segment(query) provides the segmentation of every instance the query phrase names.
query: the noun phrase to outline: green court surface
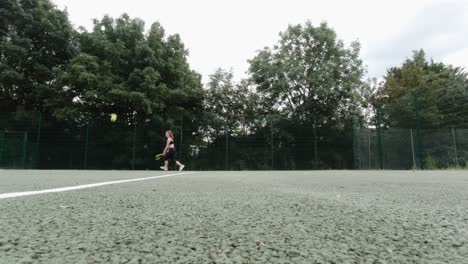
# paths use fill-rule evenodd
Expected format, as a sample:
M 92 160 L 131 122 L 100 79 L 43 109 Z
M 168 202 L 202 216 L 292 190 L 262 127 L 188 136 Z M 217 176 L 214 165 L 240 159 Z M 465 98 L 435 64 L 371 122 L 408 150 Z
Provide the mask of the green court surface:
M 0 263 L 468 263 L 468 173 L 463 171 L 412 172 L 408 171 L 354 171 L 198 172 L 180 175 L 175 172 L 47 171 L 16 171 L 0 170 Z M 72 186 L 83 188 L 69 191 L 56 192 Z M 24 193 L 38 190 L 50 190 L 43 193 Z M 114 184 L 95 186 L 99 183 L 110 183 Z

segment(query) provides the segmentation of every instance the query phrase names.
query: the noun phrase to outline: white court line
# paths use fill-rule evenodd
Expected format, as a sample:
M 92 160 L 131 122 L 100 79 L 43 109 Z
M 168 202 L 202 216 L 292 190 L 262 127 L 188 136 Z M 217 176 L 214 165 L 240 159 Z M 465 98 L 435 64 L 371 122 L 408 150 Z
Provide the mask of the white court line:
M 19 192 L 9 193 L 0 194 L 0 200 L 10 198 L 14 198 L 18 197 L 36 195 L 50 193 L 55 193 L 71 191 L 75 190 L 91 188 L 109 185 L 125 183 L 141 181 L 170 177 L 183 175 L 192 174 L 196 172 L 188 172 L 186 173 L 171 174 L 167 175 L 157 176 L 143 178 L 139 178 L 126 180 L 113 181 L 105 182 L 90 184 L 74 186 L 58 188 L 42 190 L 34 191 Z

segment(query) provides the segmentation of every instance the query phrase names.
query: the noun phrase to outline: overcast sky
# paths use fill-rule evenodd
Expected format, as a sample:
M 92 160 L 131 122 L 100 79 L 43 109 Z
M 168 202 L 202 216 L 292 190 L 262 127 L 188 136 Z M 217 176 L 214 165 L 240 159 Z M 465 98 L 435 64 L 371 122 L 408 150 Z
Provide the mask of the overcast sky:
M 202 74 L 206 83 L 208 76 L 218 67 L 233 68 L 237 80 L 244 77 L 248 67 L 247 60 L 253 57 L 259 49 L 275 44 L 279 40 L 278 33 L 286 29 L 287 25 L 302 23 L 309 20 L 316 26 L 322 21 L 326 21 L 338 32 L 338 37 L 348 44 L 354 40 L 359 40 L 363 47 L 361 55 L 368 68 L 369 76 L 379 78 L 384 75 L 387 68 L 401 64 L 404 59 L 411 55 L 412 50 L 423 48 L 429 56 L 439 61 L 468 68 L 468 0 L 395 0 L 391 1 L 373 0 L 281 0 L 142 0 L 52 0 L 61 8 L 67 8 L 72 22 L 76 26 L 91 28 L 93 18 L 99 18 L 106 14 L 116 17 L 124 13 L 141 18 L 147 23 L 147 29 L 154 21 L 159 21 L 169 34 L 179 33 L 190 53 L 189 60 L 191 67 Z

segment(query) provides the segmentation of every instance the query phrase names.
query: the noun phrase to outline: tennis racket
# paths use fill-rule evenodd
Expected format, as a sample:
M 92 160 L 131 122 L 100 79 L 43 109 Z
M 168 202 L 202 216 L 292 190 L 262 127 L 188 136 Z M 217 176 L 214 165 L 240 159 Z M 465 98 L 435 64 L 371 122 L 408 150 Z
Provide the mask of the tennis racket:
M 158 154 L 155 156 L 155 160 L 159 160 L 163 158 L 164 156 L 164 154 Z

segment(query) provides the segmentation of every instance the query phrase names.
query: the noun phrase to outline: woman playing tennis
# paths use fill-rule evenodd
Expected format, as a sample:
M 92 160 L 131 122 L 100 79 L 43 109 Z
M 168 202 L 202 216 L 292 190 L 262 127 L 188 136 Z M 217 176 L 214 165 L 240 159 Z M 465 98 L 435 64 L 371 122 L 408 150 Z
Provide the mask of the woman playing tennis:
M 176 152 L 174 140 L 174 136 L 172 130 L 169 130 L 165 132 L 165 136 L 167 139 L 166 147 L 165 147 L 163 152 L 164 156 L 164 166 L 160 167 L 162 170 L 167 171 L 168 169 L 169 160 L 175 161 L 179 168 L 179 171 L 182 171 L 184 169 L 185 165 L 176 160 Z

